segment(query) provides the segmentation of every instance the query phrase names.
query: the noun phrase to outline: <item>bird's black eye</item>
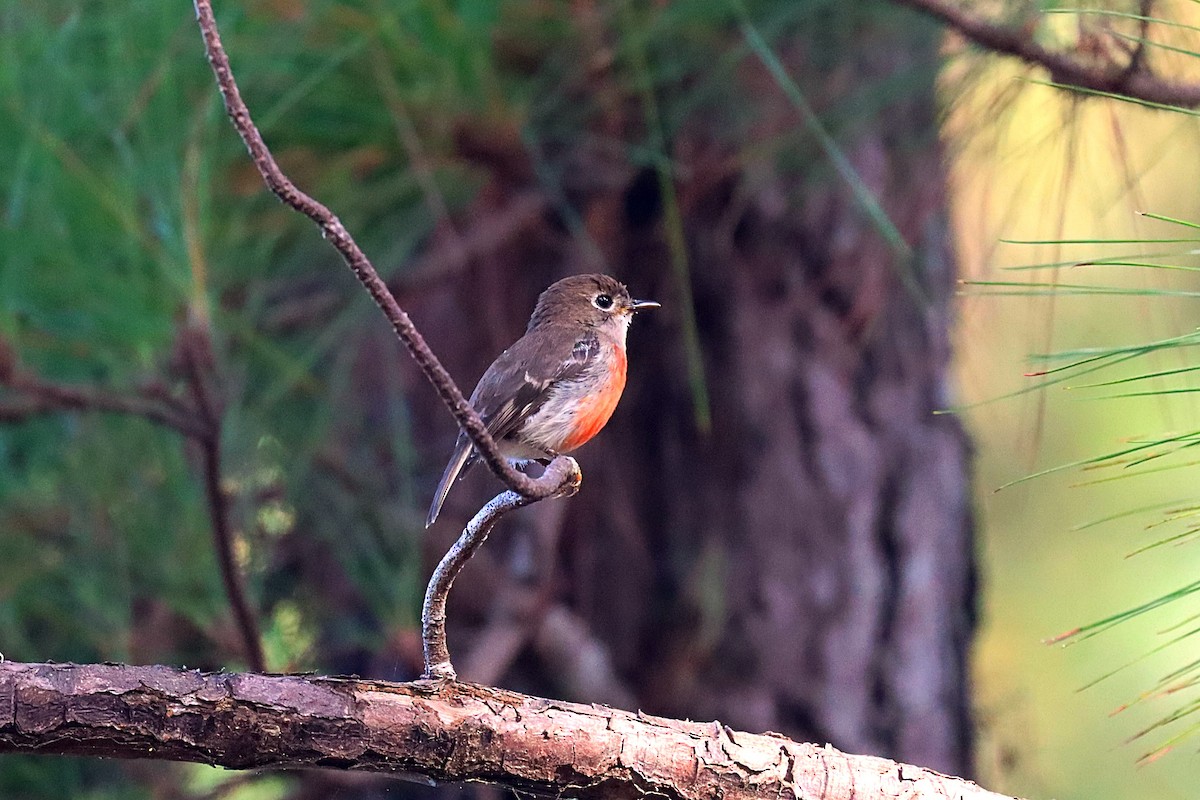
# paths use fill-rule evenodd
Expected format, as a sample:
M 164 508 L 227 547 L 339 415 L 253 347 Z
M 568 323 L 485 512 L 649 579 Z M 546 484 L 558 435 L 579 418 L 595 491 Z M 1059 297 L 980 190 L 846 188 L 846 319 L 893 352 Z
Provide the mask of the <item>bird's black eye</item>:
M 614 301 L 610 295 L 603 293 L 596 296 L 593 302 L 596 307 L 602 310 L 608 310 L 612 308 Z

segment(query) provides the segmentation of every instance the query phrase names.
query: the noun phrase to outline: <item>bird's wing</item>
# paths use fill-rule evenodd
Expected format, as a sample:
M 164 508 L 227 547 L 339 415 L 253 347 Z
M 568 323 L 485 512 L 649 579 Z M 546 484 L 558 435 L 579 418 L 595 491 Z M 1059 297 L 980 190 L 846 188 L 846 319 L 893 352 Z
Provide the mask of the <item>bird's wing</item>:
M 522 424 L 542 407 L 557 384 L 579 379 L 601 354 L 601 342 L 594 332 L 580 333 L 576 327 L 549 325 L 529 332 L 499 356 L 481 378 L 470 399 L 494 439 L 500 440 L 519 430 Z M 427 519 L 427 527 L 433 524 L 456 478 L 461 477 L 478 457 L 468 437 L 461 430 L 454 451 L 439 483 Z
M 521 425 L 541 408 L 557 385 L 579 379 L 591 367 L 601 351 L 600 338 L 593 332 L 580 333 L 569 327 L 564 331 L 549 327 L 531 332 L 499 356 L 480 381 L 470 400 L 495 439 L 502 439 L 520 429 Z

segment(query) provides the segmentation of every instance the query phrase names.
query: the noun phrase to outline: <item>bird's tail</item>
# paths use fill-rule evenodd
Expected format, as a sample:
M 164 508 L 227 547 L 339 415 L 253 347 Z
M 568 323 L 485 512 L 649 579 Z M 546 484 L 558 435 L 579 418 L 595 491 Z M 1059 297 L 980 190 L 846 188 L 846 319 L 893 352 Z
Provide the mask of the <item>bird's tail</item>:
M 427 516 L 426 527 L 430 527 L 436 520 L 448 494 L 456 479 L 468 464 L 470 457 L 473 452 L 473 446 L 469 439 L 460 436 L 454 452 L 440 480 Z

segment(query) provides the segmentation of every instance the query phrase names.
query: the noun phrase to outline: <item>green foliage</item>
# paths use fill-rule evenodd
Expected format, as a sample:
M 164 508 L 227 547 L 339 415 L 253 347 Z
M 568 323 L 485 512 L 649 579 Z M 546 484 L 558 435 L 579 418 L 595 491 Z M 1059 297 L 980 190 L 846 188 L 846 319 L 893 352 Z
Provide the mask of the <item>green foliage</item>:
M 1036 368 L 1027 375 L 1037 380 L 1013 395 L 1059 387 L 1089 398 L 1115 404 L 1134 397 L 1168 398 L 1197 391 L 1191 384 L 1200 332 L 1194 330 L 1166 338 L 1124 345 L 1072 349 L 1031 356 Z M 1173 611 L 1182 620 L 1158 631 L 1160 640 L 1142 656 L 1103 674 L 1084 688 L 1090 688 L 1157 653 L 1172 651 L 1185 662 L 1117 710 L 1170 696 L 1176 707 L 1133 735 L 1134 740 L 1153 735 L 1159 738 L 1142 760 L 1155 758 L 1200 732 L 1199 711 L 1200 663 L 1187 654 L 1200 630 L 1195 624 L 1195 603 L 1200 594 L 1200 581 L 1165 590 L 1150 586 L 1151 599 L 1054 637 L 1051 641 L 1080 641 L 1149 615 L 1160 621 L 1164 611 Z M 1200 297 L 1190 282 L 1181 287 L 1166 285 L 1160 274 L 1182 273 L 1185 279 L 1198 270 L 1195 248 L 1163 253 L 1147 251 L 1164 244 L 1194 245 L 1200 238 L 1186 236 L 1129 240 L 1088 239 L 1022 243 L 1033 244 L 1112 246 L 1141 244 L 1145 251 L 1112 257 L 1018 267 L 1016 271 L 1056 271 L 1063 268 L 1091 272 L 1100 268 L 1111 278 L 1107 283 L 1069 284 L 1058 281 L 969 281 L 965 284 L 981 288 L 981 295 L 1056 296 L 1129 297 L 1165 302 L 1171 299 Z M 1178 470 L 1194 470 L 1200 462 L 1194 456 L 1200 433 L 1185 422 L 1182 430 L 1133 433 L 1116 448 L 1040 470 L 1005 484 L 1000 489 L 1054 473 L 1084 471 L 1087 477 L 1076 485 L 1091 486 Z M 1076 525 L 1076 531 L 1117 521 L 1126 526 L 1140 517 L 1153 537 L 1128 553 L 1133 556 L 1195 541 L 1200 534 L 1196 496 L 1131 509 Z M 1187 230 L 1200 228 L 1196 223 L 1155 214 L 1145 214 L 1149 219 Z M 1182 366 L 1162 368 L 1165 357 Z M 1128 275 L 1141 275 L 1145 280 L 1131 283 Z M 1147 387 L 1139 390 L 1113 389 L 1132 385 Z M 1127 272 L 1124 276 L 1111 274 L 1116 268 Z
M 132 800 L 146 796 L 144 789 L 125 780 L 117 764 L 96 759 L 70 758 L 65 757 L 51 759 L 35 756 L 6 756 L 0 775 L 0 795 L 10 800 Z

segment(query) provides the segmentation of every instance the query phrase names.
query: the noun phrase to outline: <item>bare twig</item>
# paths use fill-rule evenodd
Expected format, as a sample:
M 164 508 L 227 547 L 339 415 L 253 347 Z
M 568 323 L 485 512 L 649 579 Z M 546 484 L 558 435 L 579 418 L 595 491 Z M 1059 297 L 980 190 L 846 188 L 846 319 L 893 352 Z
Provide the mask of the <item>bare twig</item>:
M 179 341 L 182 364 L 197 413 L 204 422 L 204 434 L 195 438 L 201 452 L 202 476 L 214 547 L 225 593 L 241 636 L 248 665 L 255 672 L 265 672 L 266 664 L 256 614 L 252 611 L 235 557 L 233 528 L 230 518 L 229 500 L 222 485 L 222 451 L 223 405 L 220 395 L 211 384 L 216 368 L 208 328 L 199 320 L 190 320 L 181 332 Z
M 373 266 L 338 218 L 325 206 L 296 187 L 280 169 L 255 125 L 239 91 L 219 35 L 210 0 L 195 0 L 195 7 L 207 54 L 230 118 L 246 146 L 253 161 L 267 186 L 287 205 L 309 217 L 320 229 L 324 237 L 333 245 L 388 319 L 396 333 L 493 472 L 511 489 L 532 500 L 543 499 L 560 493 L 563 487 L 552 482 L 569 474 L 563 470 L 547 470 L 540 479 L 534 479 L 517 470 L 505 460 L 484 424 L 379 276 Z
M 495 523 L 505 513 L 528 504 L 528 500 L 515 492 L 506 491 L 493 498 L 471 519 L 458 539 L 443 557 L 431 576 L 424 599 L 422 611 L 422 634 L 425 662 L 423 678 L 439 680 L 455 680 L 458 676 L 452 665 L 446 642 L 446 604 L 449 590 L 454 580 L 465 564 L 486 539 Z
M 554 701 L 466 683 L 403 684 L 312 676 L 266 676 L 251 674 L 209 674 L 156 666 L 28 664 L 0 663 L 0 752 L 52 753 L 201 762 L 234 769 L 320 767 L 404 776 L 427 783 L 485 781 L 538 796 L 588 798 L 667 797 L 679 800 L 761 800 L 795 797 L 823 800 L 870 798 L 1004 800 L 971 782 L 881 758 L 845 754 L 830 747 L 795 742 L 780 736 L 736 732 L 720 724 L 674 720 L 602 707 Z
M 234 538 L 229 518 L 229 502 L 221 484 L 222 469 L 220 434 L 219 430 L 200 441 L 204 489 L 215 551 L 225 592 L 241 636 L 248 664 L 253 671 L 263 672 L 266 668 L 260 633 L 256 617 L 252 611 L 243 586 L 241 574 L 234 555 Z
M 74 386 L 46 381 L 18 371 L 0 384 L 14 394 L 14 398 L 0 401 L 0 422 L 17 422 L 33 416 L 38 416 L 64 411 L 97 411 L 136 416 L 191 437 L 202 436 L 206 431 L 203 422 L 154 396 L 147 393 L 123 394 L 89 386 Z
M 1153 0 L 1140 0 L 1139 7 L 1139 34 L 1133 51 L 1125 68 L 1125 79 L 1142 69 L 1149 40 L 1149 28 L 1152 17 L 1153 7 Z
M 1136 53 L 1128 64 L 1110 63 L 1097 64 L 1093 59 L 1084 59 L 1063 51 L 1052 50 L 1042 45 L 1024 28 L 1006 26 L 974 14 L 959 3 L 948 0 L 892 0 L 897 4 L 917 9 L 937 19 L 969 40 L 991 51 L 1014 56 L 1028 63 L 1048 69 L 1053 83 L 1082 90 L 1121 95 L 1155 104 L 1192 108 L 1200 105 L 1200 84 L 1168 81 L 1157 75 L 1146 66 L 1144 58 Z
M 202 478 L 214 549 L 225 594 L 233 613 L 235 624 L 240 635 L 247 664 L 254 672 L 265 672 L 266 664 L 258 622 L 247 596 L 242 575 L 235 556 L 234 537 L 229 500 L 222 485 L 222 437 L 224 412 L 222 399 L 212 383 L 216 370 L 208 328 L 200 320 L 191 320 L 180 334 L 180 353 L 189 391 L 197 414 L 204 423 L 202 435 L 193 437 L 200 451 Z
M 181 356 L 192 400 L 191 404 L 175 398 L 162 385 L 152 384 L 130 394 L 121 394 L 90 386 L 72 386 L 45 381 L 13 367 L 0 374 L 0 385 L 15 396 L 11 399 L 0 399 L 0 423 L 19 422 L 31 417 L 64 411 L 107 412 L 136 416 L 166 427 L 195 442 L 200 449 L 202 474 L 215 550 L 225 592 L 243 641 L 247 663 L 255 671 L 265 671 L 265 664 L 258 625 L 245 593 L 234 555 L 232 527 L 228 500 L 221 486 L 221 443 L 222 411 L 219 397 L 209 383 L 214 368 L 208 331 L 190 322 L 180 333 Z
M 424 678 L 434 680 L 456 680 L 456 673 L 452 665 L 446 642 L 446 604 L 449 590 L 455 578 L 472 555 L 483 543 L 499 518 L 510 511 L 535 501 L 515 492 L 509 491 L 497 495 L 475 515 L 434 571 L 427 588 L 422 611 L 422 635 L 425 658 Z M 560 489 L 560 495 L 565 496 L 574 493 L 578 488 L 581 476 L 577 463 L 569 457 L 559 457 L 551 463 L 541 479 L 551 478 Z

